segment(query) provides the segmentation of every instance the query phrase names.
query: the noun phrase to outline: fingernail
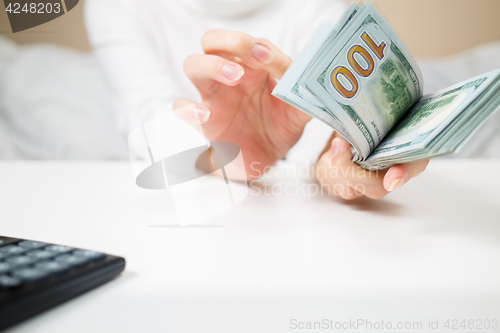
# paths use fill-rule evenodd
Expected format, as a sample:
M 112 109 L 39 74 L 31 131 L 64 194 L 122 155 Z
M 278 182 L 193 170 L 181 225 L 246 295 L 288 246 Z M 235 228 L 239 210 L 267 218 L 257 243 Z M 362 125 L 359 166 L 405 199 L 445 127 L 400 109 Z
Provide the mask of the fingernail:
M 332 142 L 331 148 L 332 158 L 333 158 L 338 154 L 340 147 L 340 138 L 335 138 Z
M 222 68 L 222 72 L 226 78 L 228 78 L 230 80 L 236 81 L 240 79 L 243 76 L 244 72 L 242 68 L 231 65 L 224 65 Z
M 253 56 L 259 61 L 265 64 L 268 64 L 272 62 L 275 56 L 273 52 L 268 48 L 260 44 L 256 44 L 253 48 Z
M 388 192 L 391 192 L 399 188 L 403 183 L 402 178 L 398 178 L 393 181 L 388 190 Z
M 193 111 L 193 115 L 195 118 L 200 120 L 204 122 L 208 121 L 209 118 L 211 114 L 211 112 L 207 109 L 203 107 L 196 105 Z

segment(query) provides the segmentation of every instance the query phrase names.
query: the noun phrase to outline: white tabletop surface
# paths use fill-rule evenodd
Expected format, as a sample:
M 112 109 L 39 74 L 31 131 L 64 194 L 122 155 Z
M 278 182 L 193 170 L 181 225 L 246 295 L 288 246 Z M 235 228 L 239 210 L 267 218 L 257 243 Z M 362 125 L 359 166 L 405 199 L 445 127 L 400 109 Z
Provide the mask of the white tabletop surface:
M 343 323 L 359 320 L 390 324 L 421 322 L 425 331 L 430 322 L 439 321 L 439 331 L 455 331 L 444 327 L 446 320 L 500 320 L 500 161 L 460 160 L 432 161 L 425 173 L 380 201 L 360 200 L 345 202 L 326 195 L 311 195 L 307 190 L 314 180 L 276 173 L 264 179 L 269 183 L 251 191 L 245 201 L 234 209 L 197 226 L 182 228 L 176 226 L 176 217 L 167 191 L 135 188 L 129 166 L 126 162 L 94 163 L 70 162 L 0 162 L 0 234 L 97 250 L 126 257 L 127 263 L 125 273 L 107 284 L 12 328 L 10 332 L 285 332 L 305 331 L 298 326 L 325 320 Z M 272 184 L 289 185 L 294 195 L 271 195 Z M 283 162 L 274 172 L 294 169 Z

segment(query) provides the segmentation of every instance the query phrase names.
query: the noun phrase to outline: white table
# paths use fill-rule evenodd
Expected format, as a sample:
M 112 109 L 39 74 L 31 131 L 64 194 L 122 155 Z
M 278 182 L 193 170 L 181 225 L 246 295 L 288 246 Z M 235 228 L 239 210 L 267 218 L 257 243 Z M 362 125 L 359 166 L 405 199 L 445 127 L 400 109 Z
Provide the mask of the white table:
M 425 331 L 431 321 L 439 320 L 440 331 L 458 331 L 445 329 L 446 319 L 469 320 L 500 319 L 500 161 L 432 161 L 425 173 L 381 201 L 361 200 L 344 202 L 325 195 L 309 196 L 299 189 L 315 183 L 309 178 L 266 178 L 270 184 L 290 185 L 287 189 L 298 189 L 293 196 L 257 195 L 254 189 L 242 204 L 200 226 L 181 228 L 175 226 L 175 213 L 165 191 L 146 190 L 135 187 L 128 163 L 32 162 L 0 162 L 0 234 L 93 249 L 123 256 L 128 260 L 126 270 L 121 276 L 107 284 L 12 328 L 11 332 L 278 332 L 312 331 L 298 329 L 299 323 L 332 320 L 333 324 L 366 319 L 374 325 L 421 322 Z M 289 166 L 282 164 L 280 170 L 290 170 Z

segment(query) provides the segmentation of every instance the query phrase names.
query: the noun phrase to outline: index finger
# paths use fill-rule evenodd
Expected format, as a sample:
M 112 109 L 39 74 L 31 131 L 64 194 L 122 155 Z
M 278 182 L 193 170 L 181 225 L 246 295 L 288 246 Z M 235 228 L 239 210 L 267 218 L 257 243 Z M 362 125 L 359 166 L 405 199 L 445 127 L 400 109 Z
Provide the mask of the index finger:
M 247 67 L 255 69 L 263 69 L 269 72 L 275 79 L 280 79 L 293 61 L 266 39 L 256 38 L 244 33 L 224 30 L 209 30 L 202 38 L 202 46 L 205 53 L 218 55 L 226 58 L 230 60 L 239 62 Z

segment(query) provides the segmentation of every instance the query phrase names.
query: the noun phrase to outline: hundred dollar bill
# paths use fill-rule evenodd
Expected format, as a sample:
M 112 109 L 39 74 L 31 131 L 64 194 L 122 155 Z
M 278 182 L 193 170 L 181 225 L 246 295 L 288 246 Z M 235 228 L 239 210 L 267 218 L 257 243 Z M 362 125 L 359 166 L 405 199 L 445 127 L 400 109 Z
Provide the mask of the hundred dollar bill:
M 319 56 L 319 60 L 306 72 L 305 83 L 308 89 L 323 102 L 339 121 L 350 135 L 358 148 L 358 160 L 365 160 L 402 116 L 422 95 L 423 78 L 417 64 L 401 41 L 370 4 L 366 3 L 338 36 Z
M 432 95 L 422 97 L 423 81 L 421 72 L 416 62 L 399 38 L 370 3 L 366 2 L 361 8 L 352 3 L 337 24 L 328 23 L 320 27 L 274 89 L 273 95 L 330 125 L 352 145 L 353 161 L 370 170 L 382 169 L 397 164 L 410 162 L 454 152 L 460 149 L 487 118 L 500 108 L 500 71 L 494 71 L 472 79 Z

